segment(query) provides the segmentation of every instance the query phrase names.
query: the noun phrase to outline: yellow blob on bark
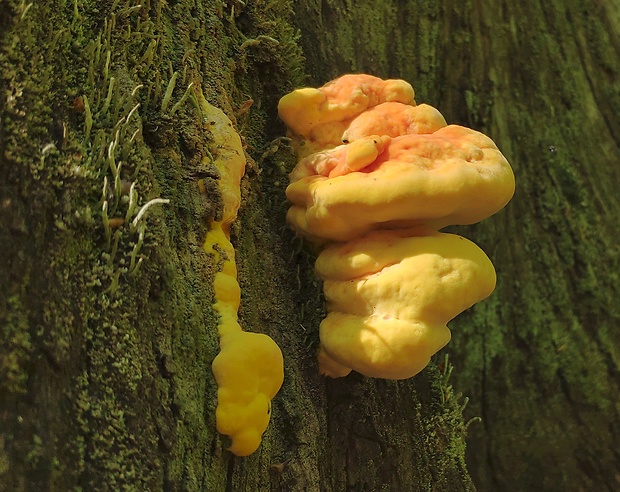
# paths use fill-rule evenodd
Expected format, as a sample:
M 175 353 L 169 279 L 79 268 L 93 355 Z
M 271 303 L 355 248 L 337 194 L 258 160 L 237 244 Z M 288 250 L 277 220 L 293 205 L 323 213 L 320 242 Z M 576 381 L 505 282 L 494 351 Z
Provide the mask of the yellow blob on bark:
M 232 442 L 229 450 L 239 456 L 247 456 L 258 448 L 271 416 L 271 402 L 283 383 L 283 356 L 277 345 L 268 335 L 243 331 L 238 321 L 238 314 L 241 292 L 238 282 L 234 248 L 230 241 L 230 226 L 236 218 L 240 202 L 240 182 L 244 173 L 246 160 L 241 141 L 231 122 L 224 112 L 208 103 L 201 92 L 197 94 L 204 121 L 209 124 L 213 138 L 210 150 L 219 173 L 219 189 L 222 202 L 221 220 L 212 220 L 203 245 L 205 252 L 212 255 L 219 270 L 214 277 L 214 309 L 219 315 L 220 351 L 213 361 L 212 369 L 218 386 L 218 403 L 216 411 L 216 424 L 218 432 L 229 436 Z

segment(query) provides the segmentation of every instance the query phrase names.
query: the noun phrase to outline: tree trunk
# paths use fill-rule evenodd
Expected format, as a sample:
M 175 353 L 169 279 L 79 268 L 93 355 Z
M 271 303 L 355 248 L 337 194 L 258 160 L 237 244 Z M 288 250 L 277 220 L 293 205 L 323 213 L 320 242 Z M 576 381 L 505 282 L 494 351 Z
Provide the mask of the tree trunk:
M 487 250 L 498 270 L 498 289 L 492 297 L 452 323 L 453 340 L 448 348 L 458 388 L 472 399 L 465 413 L 484 420 L 470 426 L 469 466 L 480 490 L 614 490 L 620 468 L 614 444 L 618 439 L 618 307 L 618 234 L 619 132 L 620 95 L 617 90 L 620 12 L 612 2 L 578 1 L 523 2 L 508 6 L 493 1 L 447 2 L 252 1 L 32 2 L 0 0 L 0 249 L 5 255 L 0 268 L 0 490 L 280 490 L 285 491 L 472 490 L 465 464 L 462 401 L 448 380 L 452 368 L 442 355 L 418 377 L 397 383 L 354 376 L 326 381 L 317 375 L 317 327 L 324 314 L 320 287 L 312 271 L 313 258 L 284 226 L 286 173 L 294 163 L 289 150 L 275 140 L 285 132 L 275 113 L 281 95 L 309 81 L 318 85 L 348 70 L 405 79 L 415 86 L 418 100 L 438 107 L 449 121 L 482 130 L 494 139 L 516 169 L 518 194 L 503 213 L 461 232 Z M 201 248 L 209 219 L 220 213 L 215 168 L 203 164 L 211 137 L 192 102 L 196 88 L 234 120 L 249 157 L 242 186 L 242 209 L 233 231 L 242 293 L 240 320 L 245 330 L 270 334 L 285 353 L 285 383 L 273 402 L 272 420 L 258 451 L 248 458 L 235 458 L 215 430 L 216 385 L 209 367 L 218 350 L 212 283 L 215 266 Z M 159 196 L 171 202 L 151 206 L 139 222 L 144 240 L 132 224 L 140 207 Z M 139 201 L 131 214 L 127 190 L 133 182 Z M 201 177 L 208 193 L 198 192 Z
M 394 490 L 472 490 L 464 464 L 464 428 L 459 400 L 448 385 L 449 365 L 434 367 L 417 379 L 398 383 L 351 377 L 341 381 L 325 381 L 316 371 L 317 326 L 324 313 L 320 287 L 312 271 L 313 260 L 284 225 L 286 169 L 294 164 L 289 150 L 273 141 L 285 133 L 275 111 L 279 97 L 303 83 L 303 60 L 288 2 L 161 2 L 24 2 L 0 1 L 0 73 L 3 103 L 0 107 L 1 247 L 5 256 L 1 266 L 0 484 L 4 490 Z M 234 119 L 249 157 L 242 189 L 242 210 L 233 231 L 243 299 L 239 319 L 246 330 L 270 334 L 281 346 L 285 359 L 285 383 L 273 403 L 273 419 L 256 454 L 240 459 L 225 450 L 229 443 L 215 431 L 216 388 L 210 365 L 218 350 L 217 317 L 213 309 L 213 259 L 201 249 L 209 220 L 220 213 L 216 168 L 208 161 L 209 125 L 202 121 L 193 102 L 197 89 Z M 137 211 L 154 197 L 170 201 L 151 205 L 141 218 Z M 198 180 L 203 178 L 207 193 L 200 194 Z
M 417 100 L 440 108 L 449 123 L 465 124 L 492 137 L 514 167 L 518 193 L 505 210 L 478 225 L 457 230 L 486 249 L 498 270 L 498 287 L 493 296 L 453 322 L 453 339 L 445 350 L 453 363 L 455 387 L 471 398 L 465 416 L 482 416 L 482 423 L 470 426 L 467 451 L 469 470 L 479 490 L 497 491 L 566 490 L 617 490 L 620 486 L 619 422 L 620 348 L 620 250 L 619 246 L 620 182 L 620 3 L 585 0 L 534 2 L 459 1 L 357 2 L 329 1 L 305 3 L 296 12 L 309 71 L 320 83 L 342 72 L 360 71 L 407 79 L 416 87 Z

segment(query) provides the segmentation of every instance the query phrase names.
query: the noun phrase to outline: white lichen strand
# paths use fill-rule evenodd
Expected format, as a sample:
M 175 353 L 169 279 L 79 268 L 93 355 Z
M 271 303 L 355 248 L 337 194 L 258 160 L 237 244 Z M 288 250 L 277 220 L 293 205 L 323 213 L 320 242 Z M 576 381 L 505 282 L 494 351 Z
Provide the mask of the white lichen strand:
M 178 76 L 179 76 L 179 72 L 174 72 L 170 80 L 163 98 L 161 106 L 161 113 L 164 114 L 168 106 L 174 90 Z
M 193 85 L 192 81 L 188 86 L 186 90 L 180 100 L 175 104 L 174 105 L 171 110 L 169 116 L 173 116 L 176 112 L 188 98 L 190 94 L 190 91 Z
M 168 199 L 156 198 L 151 200 L 144 205 L 143 205 L 134 219 L 130 225 L 133 232 L 137 227 L 139 222 L 148 209 L 152 206 L 158 204 L 167 204 L 171 201 Z

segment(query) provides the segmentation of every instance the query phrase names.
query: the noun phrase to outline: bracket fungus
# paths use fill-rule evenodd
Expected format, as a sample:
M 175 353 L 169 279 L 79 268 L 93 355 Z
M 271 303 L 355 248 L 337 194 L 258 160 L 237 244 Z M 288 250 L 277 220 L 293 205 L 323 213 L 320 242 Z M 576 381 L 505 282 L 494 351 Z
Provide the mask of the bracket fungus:
M 298 89 L 280 99 L 279 114 L 288 127 L 298 159 L 285 194 L 292 204 L 286 217 L 295 232 L 325 246 L 317 258 L 315 270 L 323 280 L 328 313 L 320 326 L 319 368 L 326 376 L 341 377 L 354 370 L 371 377 L 402 379 L 415 375 L 427 365 L 431 356 L 447 344 L 451 336 L 447 323 L 460 313 L 491 294 L 496 282 L 495 271 L 486 254 L 471 241 L 456 235 L 438 232 L 442 227 L 475 223 L 503 209 L 514 193 L 515 183 L 512 169 L 493 141 L 481 133 L 458 125 L 447 125 L 442 115 L 432 106 L 415 104 L 413 88 L 404 81 L 378 79 L 367 75 L 346 75 L 318 89 Z
M 385 80 L 369 75 L 355 75 L 347 74 L 319 88 L 304 88 L 296 90 L 282 97 L 278 106 L 278 113 L 292 132 L 293 145 L 299 158 L 320 150 L 333 147 L 342 143 L 342 135 L 353 119 L 369 109 L 386 102 L 394 102 L 409 104 L 414 103 L 414 91 L 411 85 L 405 81 L 395 79 Z
M 209 123 L 213 139 L 211 151 L 220 176 L 219 189 L 222 203 L 220 220 L 212 220 L 203 245 L 204 251 L 212 255 L 219 269 L 214 277 L 214 309 L 219 315 L 218 329 L 220 340 L 220 351 L 213 361 L 212 368 L 218 387 L 218 402 L 216 412 L 216 425 L 218 432 L 229 436 L 233 440 L 229 450 L 239 456 L 246 456 L 254 452 L 260 444 L 262 436 L 268 425 L 271 413 L 271 402 L 283 383 L 283 356 L 277 345 L 268 335 L 243 331 L 238 321 L 238 310 L 242 293 L 238 284 L 234 248 L 230 241 L 230 227 L 236 218 L 241 199 L 240 194 L 240 182 L 244 173 L 246 160 L 241 140 L 224 112 L 208 103 L 200 91 L 197 96 L 204 121 Z
M 372 141 L 377 145 L 376 158 L 370 162 L 366 159 L 352 172 L 345 174 L 325 173 L 326 168 L 338 169 L 338 165 L 345 166 L 349 158 L 348 148 L 366 141 L 364 137 L 346 145 L 313 154 L 301 160 L 291 175 L 295 179 L 285 191 L 292 205 L 288 213 L 288 221 L 299 234 L 313 238 L 344 241 L 360 236 L 370 230 L 425 225 L 438 229 L 450 225 L 461 225 L 475 223 L 497 212 L 509 201 L 514 189 L 514 178 L 509 165 L 492 140 L 480 133 L 457 125 L 449 125 L 430 134 L 414 134 L 395 137 L 374 136 Z M 330 161 L 330 166 L 321 165 Z

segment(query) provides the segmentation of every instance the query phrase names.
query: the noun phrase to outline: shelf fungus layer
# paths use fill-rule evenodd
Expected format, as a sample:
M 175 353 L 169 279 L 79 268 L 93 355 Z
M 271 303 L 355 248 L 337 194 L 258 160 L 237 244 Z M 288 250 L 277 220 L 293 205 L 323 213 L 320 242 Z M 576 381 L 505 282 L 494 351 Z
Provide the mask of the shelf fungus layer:
M 374 231 L 360 238 L 344 243 L 334 243 L 323 250 L 316 263 L 317 274 L 324 280 L 324 290 L 329 312 L 320 327 L 321 347 L 319 357 L 323 373 L 333 377 L 345 375 L 352 369 L 368 376 L 395 379 L 408 378 L 416 374 L 428 364 L 431 356 L 447 344 L 451 337 L 447 323 L 458 314 L 489 295 L 495 287 L 495 271 L 489 259 L 479 247 L 461 236 L 419 229 Z
M 446 324 L 461 312 L 491 294 L 496 280 L 492 263 L 480 248 L 460 236 L 438 232 L 444 226 L 475 223 L 494 214 L 506 205 L 514 193 L 515 183 L 511 167 L 489 137 L 459 125 L 447 125 L 442 115 L 432 106 L 415 104 L 412 87 L 404 81 L 379 79 L 366 75 L 346 75 L 318 89 L 302 88 L 281 98 L 279 113 L 288 127 L 299 159 L 285 193 L 292 204 L 286 219 L 297 233 L 325 246 L 317 259 L 316 272 L 323 280 L 329 314 L 320 326 L 319 366 L 323 374 L 338 378 L 354 370 L 371 377 L 402 379 L 415 375 L 428 364 L 430 357 L 449 342 L 451 334 Z
M 221 200 L 221 219 L 212 220 L 203 245 L 205 252 L 212 255 L 218 268 L 214 278 L 214 309 L 219 316 L 220 351 L 213 361 L 212 368 L 218 387 L 218 402 L 216 412 L 216 424 L 218 432 L 229 436 L 232 442 L 229 450 L 239 456 L 247 456 L 258 448 L 271 416 L 271 402 L 283 383 L 283 356 L 277 345 L 268 335 L 243 331 L 238 321 L 238 312 L 241 296 L 241 291 L 238 283 L 234 248 L 230 241 L 230 227 L 236 218 L 240 202 L 240 182 L 244 173 L 246 160 L 241 140 L 227 116 L 219 109 L 209 104 L 200 92 L 198 98 L 204 121 L 208 124 L 212 137 L 210 151 L 219 174 L 219 189 Z

